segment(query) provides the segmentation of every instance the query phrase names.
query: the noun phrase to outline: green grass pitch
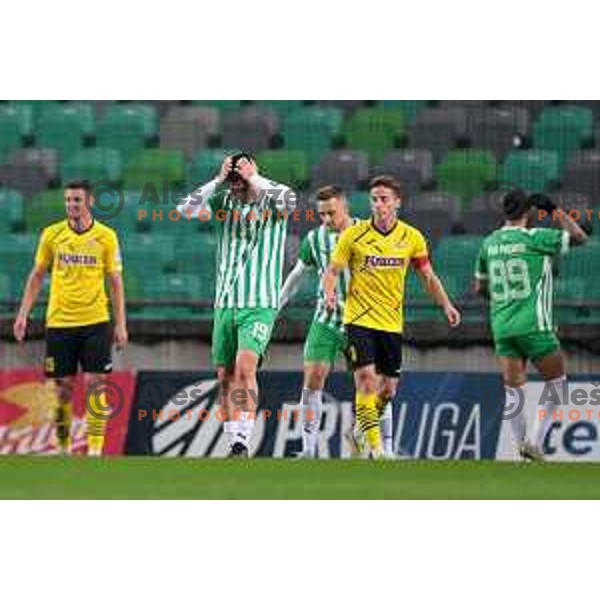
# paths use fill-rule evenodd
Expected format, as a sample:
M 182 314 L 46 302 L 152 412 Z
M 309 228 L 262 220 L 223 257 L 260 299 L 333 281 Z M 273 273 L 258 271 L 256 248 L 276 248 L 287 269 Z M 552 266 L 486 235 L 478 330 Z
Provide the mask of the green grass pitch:
M 600 499 L 600 464 L 533 464 L 480 461 L 391 461 L 385 462 L 338 460 L 311 461 L 276 459 L 235 460 L 182 458 L 126 457 L 97 459 L 82 457 L 2 456 L 0 460 L 0 498 L 5 499 Z

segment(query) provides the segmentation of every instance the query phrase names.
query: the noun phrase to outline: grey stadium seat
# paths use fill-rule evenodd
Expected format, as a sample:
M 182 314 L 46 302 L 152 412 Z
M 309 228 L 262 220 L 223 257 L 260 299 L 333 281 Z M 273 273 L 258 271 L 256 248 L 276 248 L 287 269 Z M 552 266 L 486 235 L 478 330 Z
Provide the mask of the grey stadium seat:
M 464 135 L 466 131 L 466 110 L 459 107 L 443 108 L 445 107 L 424 109 L 418 113 L 415 123 L 410 126 L 409 134 L 410 146 L 416 148 L 428 148 L 432 152 L 435 162 L 439 162 L 448 151 L 455 147 L 457 139 Z
M 600 151 L 584 151 L 574 153 L 565 170 L 563 178 L 563 187 L 567 190 L 580 193 L 588 196 L 593 206 L 600 206 Z
M 39 164 L 24 164 L 18 165 L 10 164 L 0 165 L 0 186 L 10 187 L 17 190 L 27 197 L 46 191 L 51 180 L 48 176 L 43 166 Z
M 424 210 L 416 210 L 413 208 L 403 207 L 400 212 L 400 218 L 421 231 L 431 245 L 435 245 L 440 239 L 451 234 L 452 227 L 454 223 L 452 218 L 447 211 L 438 209 Z
M 219 111 L 215 108 L 199 106 L 177 106 L 172 108 L 166 116 L 161 120 L 160 131 L 160 145 L 162 149 L 183 151 L 187 158 L 191 158 L 197 151 L 207 147 L 210 137 L 216 135 L 219 131 L 220 124 Z
M 368 179 L 369 171 L 368 157 L 366 153 L 361 151 L 347 150 L 331 151 L 323 157 L 317 164 L 313 166 L 312 175 L 312 186 L 315 188 L 325 185 L 336 184 L 341 186 L 348 192 L 358 187 Z
M 279 120 L 275 111 L 269 108 L 252 106 L 237 111 L 228 113 L 224 116 L 222 146 L 230 148 L 237 148 L 254 152 L 269 149 L 271 139 L 279 130 Z
M 461 204 L 460 199 L 456 197 L 438 192 L 430 192 L 410 197 L 406 203 L 406 208 L 412 211 L 442 211 L 447 213 L 452 222 L 456 221 L 460 218 Z
M 430 183 L 433 178 L 433 159 L 431 154 L 428 150 L 412 149 L 406 149 L 402 150 L 393 150 L 386 152 L 382 165 L 373 169 L 372 175 L 379 175 L 383 174 L 390 175 L 397 179 L 401 184 L 404 190 L 407 195 L 413 195 L 419 191 L 422 186 Z
M 504 108 L 486 108 L 469 111 L 467 115 L 467 135 L 473 147 L 488 149 L 493 151 L 498 159 L 502 160 L 508 152 L 517 146 L 517 140 L 529 133 L 529 115 L 527 109 L 512 107 Z
M 49 180 L 55 179 L 58 175 L 59 163 L 59 156 L 56 150 L 49 148 L 24 148 L 12 152 L 8 163 L 13 165 L 40 166 L 46 174 Z

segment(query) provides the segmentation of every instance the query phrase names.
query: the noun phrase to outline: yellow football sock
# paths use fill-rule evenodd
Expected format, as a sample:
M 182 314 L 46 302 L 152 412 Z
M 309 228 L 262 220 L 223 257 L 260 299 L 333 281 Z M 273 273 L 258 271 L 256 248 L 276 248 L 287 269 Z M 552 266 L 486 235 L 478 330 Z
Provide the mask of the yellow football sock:
M 102 455 L 105 437 L 106 421 L 106 395 L 102 393 L 100 394 L 91 394 L 89 398 L 89 408 L 87 412 L 87 427 L 88 455 Z
M 56 431 L 59 451 L 69 453 L 71 452 L 72 442 L 71 432 L 72 418 L 72 407 L 70 402 L 64 402 L 59 400 L 56 409 L 55 417 Z
M 364 433 L 369 447 L 373 456 L 377 457 L 383 455 L 383 449 L 377 405 L 377 394 L 364 394 L 357 391 L 356 396 L 356 419 L 361 429 Z
M 376 407 L 379 419 L 382 417 L 387 405 L 390 400 L 390 398 L 385 398 L 379 395 L 377 395 L 376 402 Z

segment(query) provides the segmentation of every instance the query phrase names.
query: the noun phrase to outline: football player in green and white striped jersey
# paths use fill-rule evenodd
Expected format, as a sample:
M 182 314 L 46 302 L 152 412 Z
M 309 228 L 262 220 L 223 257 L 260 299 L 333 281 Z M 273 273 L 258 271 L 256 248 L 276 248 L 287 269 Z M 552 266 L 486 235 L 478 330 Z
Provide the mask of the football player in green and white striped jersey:
M 256 374 L 260 360 L 270 340 L 279 305 L 289 209 L 295 209 L 296 196 L 289 187 L 266 179 L 259 175 L 256 163 L 250 155 L 243 153 L 226 158 L 217 177 L 186 197 L 178 206 L 178 210 L 189 218 L 197 217 L 203 213 L 218 222 L 219 242 L 216 267 L 217 276 L 212 337 L 212 356 L 222 388 L 221 395 L 228 413 L 228 419 L 224 424 L 232 455 L 247 456 L 249 441 L 256 418 L 258 392 Z M 236 399 L 235 406 L 230 395 L 233 390 L 245 390 L 244 399 Z M 226 183 L 228 189 L 218 192 L 218 188 Z
M 308 232 L 301 245 L 298 261 L 286 279 L 282 290 L 281 303 L 282 308 L 298 290 L 303 277 L 312 270 L 317 270 L 319 280 L 316 292 L 316 307 L 304 348 L 304 384 L 302 396 L 303 440 L 302 456 L 306 458 L 315 458 L 318 453 L 317 449 L 322 411 L 322 395 L 327 377 L 334 365 L 337 357 L 346 351 L 347 343 L 343 322 L 344 305 L 350 274 L 348 270 L 342 272 L 337 285 L 337 305 L 333 311 L 326 308 L 324 291 L 322 285 L 322 277 L 331 261 L 331 256 L 339 238 L 340 233 L 356 222 L 349 212 L 344 190 L 336 186 L 325 186 L 317 191 L 318 212 L 322 222 L 321 226 Z M 387 453 L 392 453 L 392 421 L 391 403 L 382 420 L 383 435 Z
M 476 290 L 489 298 L 493 339 L 503 373 L 507 405 L 513 405 L 516 399 L 522 407 L 526 396 L 526 361 L 531 361 L 548 386 L 553 386 L 555 391 L 551 396 L 563 402 L 566 385 L 565 362 L 555 330 L 552 313 L 552 258 L 568 251 L 570 245 L 581 245 L 588 239 L 585 233 L 564 211 L 559 214 L 561 229 L 527 228 L 535 208 L 551 213 L 557 208 L 548 196 L 538 194 L 528 197 L 522 190 L 516 189 L 506 195 L 504 201 L 505 225 L 485 238 L 476 265 Z M 528 433 L 522 408 L 510 421 L 512 432 L 520 455 L 525 459 L 538 460 L 543 459 L 543 443 L 555 412 L 552 405 L 541 412 L 534 430 Z

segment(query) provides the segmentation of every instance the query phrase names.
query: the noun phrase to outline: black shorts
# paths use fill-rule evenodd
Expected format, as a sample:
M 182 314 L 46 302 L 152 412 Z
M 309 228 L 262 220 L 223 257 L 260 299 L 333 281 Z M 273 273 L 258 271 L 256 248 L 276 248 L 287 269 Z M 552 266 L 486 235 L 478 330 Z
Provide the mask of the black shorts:
M 348 354 L 351 365 L 354 370 L 371 364 L 375 365 L 377 373 L 390 377 L 399 377 L 402 365 L 402 334 L 372 329 L 356 325 L 348 324 L 346 328 L 348 340 Z
M 45 373 L 48 378 L 61 378 L 77 374 L 80 364 L 82 372 L 91 373 L 108 373 L 112 372 L 111 329 L 108 322 L 84 326 L 63 328 L 48 328 L 46 335 L 46 346 Z

